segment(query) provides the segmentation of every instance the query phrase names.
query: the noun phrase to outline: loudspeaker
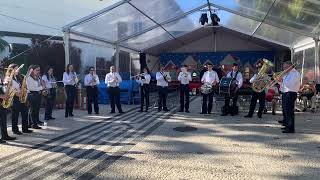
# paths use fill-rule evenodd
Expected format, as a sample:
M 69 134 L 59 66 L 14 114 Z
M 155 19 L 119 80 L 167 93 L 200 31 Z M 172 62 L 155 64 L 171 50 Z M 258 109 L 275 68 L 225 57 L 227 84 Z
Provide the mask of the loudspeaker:
M 141 72 L 143 69 L 143 68 L 147 67 L 146 56 L 146 55 L 147 54 L 143 53 L 138 54 L 140 55 L 140 66 Z

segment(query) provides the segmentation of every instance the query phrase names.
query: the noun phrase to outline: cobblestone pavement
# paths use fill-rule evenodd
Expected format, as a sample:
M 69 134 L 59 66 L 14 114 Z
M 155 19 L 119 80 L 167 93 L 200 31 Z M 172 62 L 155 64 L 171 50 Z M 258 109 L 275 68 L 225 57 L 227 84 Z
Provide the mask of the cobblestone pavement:
M 28 135 L 19 136 L 18 140 L 9 142 L 0 146 L 0 179 L 7 179 L 160 179 L 319 179 L 320 165 L 320 122 L 318 114 L 305 113 L 296 115 L 296 134 L 282 134 L 279 126 L 276 121 L 281 120 L 282 116 L 266 114 L 262 119 L 255 118 L 245 119 L 242 114 L 233 117 L 229 116 L 225 117 L 219 116 L 218 112 L 210 115 L 199 115 L 201 99 L 197 98 L 191 102 L 191 113 L 178 113 L 176 108 L 172 107 L 169 112 L 158 112 L 154 108 L 146 113 L 137 112 L 138 108 L 132 106 L 125 106 L 126 114 L 109 115 L 109 107 L 102 106 L 101 116 L 89 116 L 83 111 L 76 111 L 75 117 L 66 119 L 62 110 L 55 112 L 57 119 L 49 122 L 47 128 Z M 175 131 L 187 127 L 190 131 Z

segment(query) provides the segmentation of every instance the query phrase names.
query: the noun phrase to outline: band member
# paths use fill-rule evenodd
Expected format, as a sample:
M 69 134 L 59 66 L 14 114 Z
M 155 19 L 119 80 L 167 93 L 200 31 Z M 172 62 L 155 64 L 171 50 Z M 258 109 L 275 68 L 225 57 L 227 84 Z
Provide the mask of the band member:
M 264 90 L 261 92 L 257 92 L 253 91 L 253 93 L 251 99 L 249 111 L 248 115 L 247 115 L 243 117 L 251 118 L 253 115 L 254 111 L 256 107 L 257 100 L 259 100 L 259 104 L 258 117 L 261 118 L 262 118 L 262 114 L 265 107 L 265 102 L 266 94 Z M 257 73 L 251 78 L 249 82 L 252 84 L 253 83 L 256 81 L 259 81 L 258 77 L 258 73 L 262 67 L 263 65 L 263 61 L 258 61 L 256 64 Z
M 213 70 L 213 64 L 209 63 L 207 65 L 208 71 L 205 72 L 201 80 L 202 83 L 205 84 L 207 83 L 212 85 L 212 87 L 216 86 L 219 82 L 219 78 L 217 73 L 214 71 Z M 203 94 L 202 109 L 201 115 L 202 114 L 211 114 L 213 101 L 213 96 L 214 92 L 213 91 L 208 94 Z M 208 105 L 207 103 L 208 100 Z
M 110 69 L 110 73 L 106 74 L 105 81 L 106 85 L 107 83 L 109 98 L 110 96 L 111 112 L 111 113 L 115 113 L 115 105 L 116 105 L 119 112 L 120 113 L 124 113 L 122 110 L 120 100 L 120 89 L 119 87 L 122 80 L 121 76 L 116 71 L 115 66 L 111 66 Z
M 299 91 L 300 87 L 300 79 L 301 75 L 300 74 L 294 67 L 291 61 L 287 61 L 283 63 L 283 68 L 285 75 L 281 78 L 277 79 L 280 84 L 280 90 L 282 93 L 282 98 L 283 118 L 284 116 L 283 121 L 279 121 L 281 124 L 282 122 L 285 127 L 283 129 L 283 133 L 294 133 L 295 131 L 295 124 L 294 117 L 295 103 L 297 96 L 297 92 Z
M 20 102 L 21 90 L 22 85 L 24 77 L 23 77 L 19 74 L 19 70 L 23 67 L 18 67 L 18 65 L 16 64 L 10 64 L 6 75 L 6 79 L 10 79 L 10 72 L 8 72 L 10 69 L 14 71 L 14 73 L 11 84 L 12 88 L 14 89 L 16 93 L 14 97 L 13 96 L 12 113 L 12 132 L 15 134 L 19 135 L 23 134 L 19 131 L 18 125 L 19 115 L 21 112 L 22 128 L 22 132 L 25 133 L 31 133 L 32 131 L 28 129 L 28 109 L 25 103 Z
M 233 78 L 233 82 L 235 82 L 235 87 L 236 85 L 234 92 L 232 92 L 232 97 L 228 96 L 230 95 L 226 95 L 225 98 L 225 104 L 223 108 L 223 111 L 222 116 L 225 116 L 229 114 L 229 113 L 233 116 L 237 114 L 238 114 L 237 100 L 238 96 L 238 91 L 242 86 L 243 82 L 243 78 L 241 72 L 239 72 L 237 63 L 234 63 L 232 67 L 232 71 L 227 74 L 228 79 L 229 78 Z M 232 98 L 232 106 L 230 108 L 230 99 Z
M 303 84 L 299 91 L 301 93 L 301 97 L 303 101 L 303 111 L 305 112 L 307 110 L 308 106 L 308 102 L 311 107 L 311 111 L 314 112 L 315 112 L 316 91 L 315 83 L 314 82 L 305 80 L 303 83 Z
M 185 109 L 185 112 L 189 113 L 189 99 L 190 101 L 189 92 L 189 82 L 192 81 L 191 73 L 189 72 L 188 71 L 188 67 L 187 65 L 183 65 L 183 66 L 181 69 L 181 71 L 178 76 L 178 81 L 180 81 L 180 111 L 178 112 L 184 112 Z
M 28 71 L 30 71 L 30 76 L 27 77 L 26 83 L 28 91 L 28 101 L 30 105 L 32 126 L 31 127 L 35 129 L 40 129 L 42 128 L 37 125 L 43 125 L 43 121 L 42 123 L 39 119 L 39 115 L 41 100 L 41 92 L 44 88 L 44 84 L 42 84 L 40 77 L 40 66 L 36 65 L 31 65 Z
M 88 114 L 91 114 L 92 112 L 92 103 L 94 104 L 94 108 L 95 114 L 99 114 L 98 96 L 98 85 L 100 84 L 99 77 L 96 75 L 94 66 L 89 68 L 89 73 L 85 76 L 84 83 L 85 87 L 86 85 L 87 101 L 87 106 Z
M 42 77 L 42 81 L 44 82 L 45 86 L 45 87 L 48 92 L 47 96 L 45 96 L 46 101 L 45 110 L 45 120 L 51 120 L 56 118 L 52 117 L 52 113 L 54 106 L 56 96 L 56 92 L 57 84 L 56 80 L 54 76 L 54 71 L 53 67 L 49 67 L 45 73 Z
M 76 87 L 79 80 L 78 79 L 75 71 L 72 64 L 68 64 L 66 70 L 67 71 L 63 73 L 63 81 L 65 88 L 66 96 L 66 102 L 65 117 L 72 116 L 70 117 L 74 116 L 73 113 L 74 104 L 76 95 Z
M 160 71 L 156 73 L 156 77 L 158 89 L 158 96 L 159 94 L 158 102 L 158 112 L 162 111 L 160 110 L 169 111 L 166 104 L 166 101 L 168 93 L 168 83 L 171 82 L 171 78 L 169 72 L 165 72 L 164 68 L 160 68 L 162 69 Z
M 144 68 L 143 69 L 143 74 L 136 76 L 136 80 L 140 85 L 141 104 L 140 108 L 140 112 L 143 112 L 144 101 L 146 101 L 146 108 L 145 112 L 149 111 L 148 110 L 149 104 L 149 86 L 151 78 L 149 71 L 150 70 L 146 67 Z
M 7 110 L 5 108 L 4 109 L 0 103 L 0 128 L 1 134 L 0 143 L 5 143 L 6 141 L 4 140 L 14 140 L 17 138 L 9 136 L 7 130 Z M 3 100 L 7 98 L 8 95 L 5 93 L 5 89 L 6 89 L 3 84 L 2 80 L 0 79 L 1 80 L 0 85 L 1 85 L 0 92 L 0 102 L 1 104 Z

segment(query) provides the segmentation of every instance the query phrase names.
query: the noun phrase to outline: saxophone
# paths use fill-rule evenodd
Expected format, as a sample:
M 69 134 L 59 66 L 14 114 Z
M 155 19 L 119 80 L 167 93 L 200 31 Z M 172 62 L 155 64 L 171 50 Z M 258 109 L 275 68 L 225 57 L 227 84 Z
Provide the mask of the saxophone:
M 6 96 L 3 100 L 1 104 L 2 107 L 6 109 L 12 106 L 13 102 L 13 99 L 15 95 L 17 92 L 12 86 L 12 80 L 15 73 L 14 69 L 11 68 L 6 71 L 11 71 L 11 72 L 8 78 L 7 91 Z
M 27 91 L 27 87 L 26 83 L 27 77 L 23 75 L 21 76 L 24 76 L 23 81 L 21 87 L 21 91 L 20 95 L 19 100 L 21 103 L 26 103 L 27 99 L 28 92 Z

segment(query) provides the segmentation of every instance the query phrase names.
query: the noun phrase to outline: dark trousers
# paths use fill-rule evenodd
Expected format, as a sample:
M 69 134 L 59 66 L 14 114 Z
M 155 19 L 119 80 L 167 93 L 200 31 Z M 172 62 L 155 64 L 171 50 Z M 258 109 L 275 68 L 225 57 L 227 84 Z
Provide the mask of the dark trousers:
M 99 113 L 98 98 L 98 87 L 96 86 L 88 86 L 86 87 L 87 99 L 87 109 L 89 114 L 93 113 L 92 112 L 92 104 L 94 104 L 94 109 L 95 113 Z
M 140 108 L 142 112 L 143 110 L 144 102 L 145 100 L 146 107 L 146 111 L 148 110 L 149 104 L 149 84 L 144 84 L 144 85 L 140 87 L 141 101 L 141 106 Z
M 65 113 L 66 115 L 70 115 L 73 114 L 73 110 L 75 101 L 76 91 L 76 87 L 72 85 L 66 85 L 65 87 L 66 97 L 67 95 L 66 100 L 66 108 Z
M 161 109 L 167 110 L 166 101 L 168 93 L 168 87 L 164 87 L 158 86 L 158 110 L 163 110 Z
M 52 113 L 54 106 L 56 95 L 56 90 L 55 88 L 51 88 L 50 90 L 49 88 L 49 92 L 48 95 L 44 98 L 46 99 L 45 112 L 45 119 L 48 119 L 52 117 Z
M 1 139 L 8 137 L 7 128 L 7 110 L 5 109 L 0 105 L 0 124 L 1 128 L 0 126 L 1 134 Z
M 33 125 L 33 126 L 37 126 L 40 120 L 39 119 L 39 114 L 41 102 L 41 94 L 38 92 L 32 92 L 28 94 L 28 101 L 30 105 L 31 116 L 31 120 L 29 120 L 29 123 Z
M 122 112 L 122 110 L 120 102 L 120 88 L 118 87 L 109 87 L 108 90 L 110 100 L 111 108 L 111 112 L 114 113 L 115 111 L 115 106 L 117 106 L 118 111 L 121 112 Z
M 212 109 L 213 101 L 213 97 L 214 93 L 212 92 L 208 94 L 203 94 L 202 97 L 203 95 L 202 108 L 202 113 L 206 114 L 207 113 L 211 113 Z
M 223 113 L 229 114 L 227 113 L 232 113 L 230 114 L 234 115 L 238 113 L 237 110 L 237 103 L 238 95 L 237 93 L 232 97 L 231 97 L 228 95 L 225 96 L 225 103 L 224 108 L 227 110 Z M 230 107 L 230 101 L 232 98 L 232 104 Z
M 12 131 L 15 132 L 19 131 L 18 124 L 19 115 L 21 112 L 22 126 L 22 130 L 24 131 L 28 130 L 28 109 L 26 105 L 27 104 L 22 103 L 19 101 L 19 97 L 15 96 L 13 100 L 12 113 Z
M 253 92 L 253 94 L 251 98 L 250 107 L 248 115 L 251 116 L 252 116 L 256 107 L 257 101 L 258 99 L 259 101 L 259 105 L 258 116 L 261 116 L 265 107 L 265 95 L 266 97 L 264 90 L 263 92 L 257 93 L 258 92 Z
M 297 97 L 297 93 L 295 92 L 287 92 L 282 94 L 282 101 L 283 115 L 284 119 L 283 120 L 283 125 L 289 130 L 290 130 L 294 131 L 295 129 L 294 113 L 295 107 L 295 102 Z
M 180 110 L 183 111 L 185 109 L 187 112 L 189 109 L 189 102 L 190 98 L 189 91 L 189 85 L 187 84 L 185 85 L 181 84 L 180 87 Z

